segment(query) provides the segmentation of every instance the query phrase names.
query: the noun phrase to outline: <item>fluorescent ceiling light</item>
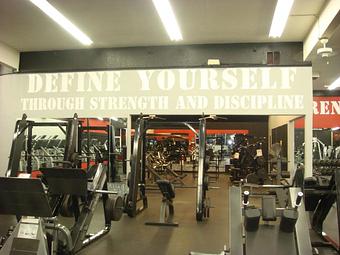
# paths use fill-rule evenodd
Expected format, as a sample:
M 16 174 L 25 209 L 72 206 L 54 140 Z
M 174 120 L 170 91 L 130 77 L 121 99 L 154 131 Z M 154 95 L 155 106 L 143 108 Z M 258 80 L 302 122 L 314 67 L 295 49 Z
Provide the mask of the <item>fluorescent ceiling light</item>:
M 332 131 L 336 131 L 340 129 L 340 127 L 335 127 L 331 128 Z
M 69 33 L 76 39 L 85 45 L 90 45 L 93 43 L 91 39 L 78 28 L 69 20 L 53 6 L 48 2 L 45 0 L 29 0 L 40 9 L 64 29 Z
M 333 90 L 339 87 L 340 87 L 340 77 L 338 77 L 329 87 L 328 85 L 328 90 Z
M 269 37 L 281 37 L 282 34 L 286 24 L 291 9 L 293 4 L 294 0 L 278 0 L 277 3 L 274 14 L 270 30 Z
M 169 0 L 153 0 L 153 3 L 156 9 L 167 32 L 169 36 L 172 41 L 179 41 L 183 39 L 182 36 L 180 29 L 175 16 L 172 8 L 170 4 Z

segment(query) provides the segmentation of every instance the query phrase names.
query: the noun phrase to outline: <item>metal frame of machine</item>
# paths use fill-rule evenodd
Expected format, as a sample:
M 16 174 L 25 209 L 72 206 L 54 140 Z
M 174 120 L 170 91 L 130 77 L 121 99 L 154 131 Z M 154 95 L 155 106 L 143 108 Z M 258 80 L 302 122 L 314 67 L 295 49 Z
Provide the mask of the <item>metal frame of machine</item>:
M 62 132 L 67 135 L 66 125 L 67 127 L 67 121 L 52 121 L 44 122 L 29 120 L 27 120 L 27 116 L 24 114 L 21 120 L 16 121 L 14 136 L 12 143 L 8 166 L 6 176 L 16 177 L 19 172 L 19 163 L 23 150 L 25 153 L 25 158 L 27 162 L 26 172 L 30 174 L 33 171 L 38 169 L 32 169 L 33 147 L 33 127 L 59 127 Z M 115 177 L 115 159 L 114 155 L 115 147 L 115 128 L 122 129 L 127 128 L 124 124 L 118 121 L 110 120 L 110 124 L 106 126 L 91 126 L 87 124 L 86 126 L 79 125 L 78 136 L 76 139 L 80 146 L 83 138 L 87 138 L 87 145 L 90 146 L 90 141 L 89 136 L 92 131 L 102 131 L 106 132 L 109 143 L 108 154 L 108 164 L 110 181 L 114 181 Z M 90 157 L 86 152 L 87 168 L 90 168 Z M 124 157 L 123 164 L 123 170 L 126 171 L 126 161 Z M 26 130 L 28 134 L 25 134 Z
M 311 212 L 311 227 L 314 232 L 321 238 L 312 240 L 312 245 L 317 248 L 322 247 L 327 247 L 335 249 L 340 254 L 339 240 L 336 240 L 336 234 L 339 238 L 340 234 L 340 168 L 335 168 L 328 184 L 323 183 L 323 178 L 307 178 L 304 184 L 304 192 L 306 195 L 306 200 L 307 210 Z M 337 232 L 333 233 L 334 236 L 331 237 L 324 228 L 324 223 L 334 204 L 336 204 L 336 213 L 332 216 L 334 217 L 335 215 L 337 224 L 330 223 L 334 226 L 335 232 L 337 228 Z M 310 181 L 314 179 L 316 181 L 315 185 L 311 185 Z
M 244 231 L 243 218 L 244 211 L 242 207 L 242 200 L 241 187 L 232 186 L 229 191 L 229 220 L 230 224 L 229 231 L 229 243 L 230 249 L 228 254 L 234 255 L 253 254 L 270 254 L 262 249 L 268 247 L 268 242 L 271 242 L 266 237 L 262 243 L 258 243 L 250 246 L 254 249 L 252 250 L 247 250 L 247 244 L 254 244 L 254 241 L 248 239 L 256 237 L 256 235 L 247 235 L 247 231 Z M 273 249 L 270 253 L 273 254 L 292 254 L 282 250 L 286 247 L 288 249 L 293 250 L 289 242 L 295 239 L 296 254 L 312 255 L 312 248 L 309 234 L 305 232 L 308 228 L 308 220 L 306 215 L 303 200 L 297 209 L 299 214 L 293 233 L 285 233 L 275 232 L 274 228 L 269 227 L 269 231 L 272 231 L 272 236 L 277 237 L 282 237 L 277 242 L 278 246 Z M 289 199 L 292 206 L 294 205 L 298 192 L 300 192 L 300 188 L 289 188 Z M 286 235 L 294 235 L 294 238 L 287 237 Z M 280 209 L 277 214 L 280 218 Z M 259 238 L 255 239 L 259 241 Z
M 131 171 L 128 178 L 129 191 L 124 200 L 124 210 L 130 217 L 134 217 L 139 213 L 148 207 L 146 192 L 146 167 L 145 163 L 146 161 L 145 146 L 146 132 L 153 124 L 148 121 L 159 118 L 153 115 L 147 116 L 141 114 L 136 122 L 133 146 L 133 153 L 131 159 Z M 205 218 L 209 217 L 210 203 L 209 198 L 207 198 L 207 193 L 209 181 L 206 169 L 206 119 L 212 116 L 206 117 L 203 116 L 200 120 L 199 125 L 199 152 L 198 175 L 197 187 L 196 206 L 196 220 L 201 221 Z M 142 206 L 138 207 L 137 205 L 139 201 L 142 201 Z M 153 123 L 157 126 L 158 123 Z
M 269 219 L 263 218 L 264 224 L 260 227 L 258 226 L 260 217 L 264 217 L 264 208 L 258 209 L 249 205 L 249 192 L 245 193 L 242 201 L 242 187 L 231 186 L 229 189 L 229 249 L 225 246 L 223 252 L 211 254 L 196 252 L 190 252 L 190 255 L 242 255 L 246 254 L 250 255 L 265 254 L 288 254 L 313 255 L 313 250 L 309 234 L 305 231 L 309 229 L 308 220 L 305 210 L 301 189 L 290 187 L 288 197 L 290 204 L 288 208 L 275 208 L 275 197 L 270 199 L 272 203 L 269 211 L 275 210 L 273 218 L 269 220 L 275 223 L 265 223 Z M 295 211 L 295 222 L 288 218 L 288 227 L 278 224 L 276 217 L 281 218 L 281 223 L 283 215 L 288 215 L 284 212 L 287 209 L 290 211 Z M 245 211 L 248 206 L 252 210 L 256 212 L 250 220 L 251 227 L 244 226 L 245 215 Z M 257 224 L 257 228 L 253 226 Z
M 74 254 L 96 240 L 108 233 L 111 228 L 111 221 L 115 221 L 121 219 L 123 208 L 123 202 L 122 198 L 118 196 L 114 199 L 109 197 L 109 194 L 118 194 L 107 190 L 108 177 L 107 170 L 100 162 L 95 168 L 91 177 L 91 182 L 88 183 L 89 173 L 79 168 L 80 146 L 80 123 L 76 113 L 74 117 L 67 122 L 65 151 L 63 160 L 58 162 L 56 167 L 40 169 L 47 184 L 47 192 L 46 194 L 40 179 L 23 179 L 30 185 L 38 182 L 41 184 L 32 196 L 38 204 L 47 204 L 50 208 L 49 212 L 42 215 L 39 211 L 30 210 L 30 206 L 22 207 L 22 203 L 27 195 L 24 189 L 18 190 L 18 186 L 17 182 L 23 182 L 20 178 L 9 177 L 2 178 L 4 182 L 9 182 L 8 187 L 1 191 L 1 197 L 7 202 L 8 192 L 13 192 L 13 188 L 16 195 L 13 201 L 14 209 L 8 209 L 3 211 L 4 214 L 13 214 L 21 216 L 29 216 L 42 217 L 44 218 L 36 218 L 35 224 L 37 228 L 31 225 L 31 230 L 38 245 L 42 243 L 47 243 L 42 230 L 51 236 L 48 247 L 49 251 L 47 251 L 47 247 L 36 249 L 37 254 Z M 17 226 L 18 231 L 14 231 L 0 251 L 0 254 L 12 254 L 13 249 L 21 249 L 25 251 L 32 249 L 25 244 L 29 243 L 26 238 L 17 239 L 21 228 L 25 222 L 21 221 Z M 99 200 L 102 196 L 104 211 L 104 228 L 95 234 L 88 234 L 88 229 L 92 219 L 96 206 Z M 73 214 L 75 221 L 74 226 L 70 229 L 58 223 L 57 217 L 61 212 L 62 208 L 65 208 L 65 204 L 71 215 Z M 16 134 L 22 135 L 26 127 L 33 127 L 26 120 L 26 115 L 21 122 L 17 123 Z M 17 143 L 24 141 L 24 138 L 13 140 L 12 153 L 17 152 L 19 147 Z M 16 175 L 17 173 L 14 168 L 9 168 L 8 175 Z M 11 155 L 10 167 L 12 166 L 14 157 Z M 83 204 L 79 205 L 79 198 L 82 198 Z M 21 218 L 25 221 L 26 217 Z
M 207 194 L 209 182 L 206 167 L 206 118 L 200 118 L 199 127 L 199 146 L 198 169 L 197 191 L 196 200 L 196 220 L 201 222 L 204 218 L 208 218 L 210 213 L 210 208 L 209 199 L 207 198 Z
M 143 210 L 147 208 L 147 199 L 145 189 L 145 135 L 147 127 L 147 119 L 141 115 L 136 122 L 135 132 L 133 146 L 133 153 L 131 159 L 131 171 L 128 177 L 128 181 L 129 191 L 124 200 L 124 210 L 130 217 L 134 217 Z M 139 208 L 137 208 L 137 203 L 142 199 L 143 205 Z
M 22 152 L 24 147 L 24 143 L 26 142 L 26 137 L 25 133 L 27 130 L 27 141 L 26 145 L 27 147 L 25 153 L 25 157 L 27 160 L 27 167 L 26 172 L 30 174 L 32 171 L 32 131 L 34 126 L 41 127 L 46 126 L 44 127 L 49 127 L 54 126 L 59 127 L 62 132 L 66 135 L 65 127 L 67 126 L 67 122 L 35 122 L 27 119 L 27 115 L 25 113 L 22 117 L 22 119 L 17 121 L 15 126 L 14 135 L 12 142 L 11 150 L 9 160 L 8 167 L 6 173 L 6 177 L 17 177 L 19 172 L 19 168 L 20 160 L 22 156 Z

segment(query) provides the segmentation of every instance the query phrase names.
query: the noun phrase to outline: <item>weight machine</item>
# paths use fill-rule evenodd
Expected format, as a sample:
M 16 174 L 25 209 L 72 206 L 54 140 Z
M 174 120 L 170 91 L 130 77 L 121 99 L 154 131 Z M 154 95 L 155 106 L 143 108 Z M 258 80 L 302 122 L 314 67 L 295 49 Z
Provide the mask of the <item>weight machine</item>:
M 241 140 L 241 142 L 234 149 L 233 159 L 231 160 L 234 167 L 230 169 L 231 179 L 232 182 L 239 182 L 245 180 L 250 183 L 263 185 L 267 178 L 267 174 L 265 170 L 265 162 L 263 154 L 262 144 L 263 144 L 261 140 L 251 144 L 250 145 L 247 138 Z
M 147 133 L 146 133 L 149 128 L 155 127 L 159 124 L 163 127 L 168 122 L 155 122 L 152 120 L 165 120 L 161 118 L 154 115 L 145 115 L 141 114 L 136 121 L 135 128 L 134 138 L 133 143 L 133 150 L 131 158 L 131 171 L 128 176 L 128 181 L 129 191 L 126 195 L 124 199 L 124 211 L 131 217 L 135 217 L 139 213 L 148 207 L 146 192 L 146 170 L 153 174 L 156 179 L 161 180 L 163 175 L 157 173 L 157 169 L 152 167 L 152 164 L 147 164 L 147 160 L 148 161 L 152 160 L 152 155 L 146 153 L 147 151 L 146 145 L 147 139 Z M 180 183 L 182 185 L 184 184 L 180 176 L 167 165 L 163 161 L 160 165 L 161 167 L 163 163 L 164 169 L 161 169 L 165 171 L 174 178 L 173 180 Z M 139 201 L 143 203 L 139 207 L 138 205 Z
M 210 200 L 207 196 L 207 193 L 209 185 L 209 177 L 207 172 L 209 167 L 209 159 L 207 159 L 206 154 L 206 118 L 202 117 L 199 121 L 199 145 L 198 168 L 197 188 L 196 201 L 196 220 L 201 222 L 204 218 L 208 218 L 210 215 Z
M 207 150 L 206 145 L 206 128 L 207 120 L 210 119 L 214 120 L 221 119 L 225 119 L 214 115 L 210 115 L 205 117 L 203 113 L 203 117 L 199 119 L 199 144 L 198 167 L 198 177 L 197 184 L 196 207 L 196 220 L 201 221 L 206 218 L 210 217 L 210 210 L 211 206 L 210 204 L 210 200 L 207 196 L 207 192 L 209 188 L 209 177 L 208 173 L 210 157 L 206 153 Z
M 147 208 L 146 183 L 146 130 L 152 126 L 158 126 L 156 122 L 152 123 L 148 121 L 158 118 L 161 119 L 153 115 L 148 116 L 140 115 L 136 122 L 133 146 L 133 154 L 131 158 L 131 171 L 128 177 L 128 181 L 129 191 L 124 200 L 125 207 L 124 210 L 130 217 L 134 217 L 140 212 Z M 198 169 L 198 176 L 196 198 L 196 220 L 201 222 L 204 218 L 208 218 L 210 213 L 210 201 L 207 194 L 209 183 L 208 171 L 209 165 L 209 160 L 206 155 L 206 119 L 217 119 L 217 116 L 209 116 L 205 117 L 203 116 L 199 121 L 199 146 Z M 142 204 L 139 208 L 137 204 L 142 200 Z M 162 176 L 154 174 L 158 179 Z M 167 123 L 166 122 L 161 124 L 163 125 Z M 178 177 L 175 174 L 174 177 Z
M 51 128 L 52 127 L 58 127 L 62 133 L 66 135 L 66 127 L 68 123 L 66 120 L 40 121 L 28 120 L 25 113 L 21 119 L 16 122 L 7 171 L 6 176 L 16 177 L 20 172 L 31 173 L 38 170 L 41 167 L 53 167 L 57 161 L 61 161 L 64 156 L 64 152 L 66 144 L 66 139 L 61 139 L 56 136 L 49 138 L 45 135 L 38 136 L 33 134 L 35 129 L 41 127 Z M 122 130 L 126 127 L 124 123 L 112 120 L 105 126 L 90 126 L 88 119 L 85 120 L 79 120 L 79 134 L 77 139 L 79 148 L 78 163 L 86 162 L 86 171 L 90 169 L 92 161 L 96 162 L 96 158 L 102 157 L 108 167 L 109 179 L 112 183 L 116 177 L 116 164 L 115 160 L 116 150 L 115 139 L 116 129 Z M 91 141 L 91 134 L 97 132 L 102 132 L 108 143 L 102 145 L 103 148 L 97 148 Z M 123 169 L 126 169 L 126 157 L 123 155 Z M 122 154 L 126 155 L 125 151 L 123 147 Z M 122 145 L 125 146 L 125 140 L 123 139 Z M 91 150 L 91 147 L 96 148 Z M 46 159 L 45 161 L 41 159 Z
M 324 178 L 320 178 L 320 176 L 305 178 L 303 187 L 305 195 L 306 210 L 311 212 L 311 226 L 313 231 L 317 234 L 316 236 L 320 237 L 319 240 L 312 240 L 313 247 L 329 247 L 335 249 L 339 254 L 340 252 L 339 240 L 340 234 L 340 169 L 338 165 L 333 171 L 329 179 Z M 325 228 L 324 222 L 335 204 L 336 208 L 332 221 L 332 227 L 337 232 L 330 234 Z M 338 224 L 334 224 L 336 220 Z
M 284 255 L 289 254 L 312 255 L 313 251 L 308 230 L 308 220 L 305 211 L 304 203 L 302 199 L 303 194 L 300 188 L 289 188 L 289 203 L 287 207 L 283 208 L 276 208 L 275 196 L 265 196 L 261 197 L 262 205 L 260 209 L 250 205 L 250 194 L 248 190 L 244 192 L 242 197 L 241 187 L 232 186 L 229 190 L 229 248 L 225 247 L 223 251 L 214 255 L 241 255 L 245 254 L 252 255 L 273 254 Z M 191 252 L 190 255 L 209 255 L 203 253 Z
M 179 223 L 173 222 L 174 212 L 173 200 L 175 197 L 175 190 L 173 185 L 167 180 L 157 180 L 157 183 L 162 194 L 163 195 L 162 200 L 160 211 L 160 217 L 159 222 L 146 222 L 145 225 L 166 226 L 173 226 L 177 227 Z
M 33 150 L 33 146 L 37 139 L 33 135 L 33 127 L 58 127 L 66 136 L 66 130 L 67 122 L 63 121 L 53 122 L 37 122 L 32 120 L 28 120 L 26 114 L 23 114 L 22 119 L 17 121 L 15 126 L 14 135 L 11 148 L 7 170 L 5 176 L 10 177 L 17 177 L 20 172 L 24 172 L 30 174 L 32 173 L 32 170 L 38 170 L 33 168 L 32 162 L 35 157 Z M 22 161 L 22 157 L 26 163 L 25 167 L 21 166 Z M 56 159 L 59 156 L 49 156 Z
M 118 155 L 117 148 L 115 140 L 116 138 L 117 130 L 120 131 L 119 137 L 121 141 L 120 144 L 121 154 L 122 156 L 123 172 L 126 171 L 126 147 L 125 132 L 126 124 L 118 120 L 114 120 L 110 117 L 109 123 L 105 126 L 94 126 L 89 124 L 89 119 L 86 119 L 86 125 L 81 125 L 80 130 L 82 137 L 82 146 L 86 149 L 84 154 L 86 157 L 87 169 L 91 168 L 91 159 L 95 159 L 99 157 L 103 157 L 103 160 L 107 162 L 108 167 L 109 181 L 114 182 L 118 178 L 117 173 L 117 168 L 116 155 Z M 97 132 L 103 132 L 106 140 L 100 147 L 95 145 L 91 141 L 92 134 Z
M 0 204 L 5 205 L 0 208 L 0 214 L 11 214 L 20 216 L 21 220 L 0 251 L 1 255 L 13 254 L 19 251 L 23 254 L 74 254 L 109 232 L 111 228 L 111 221 L 116 221 L 121 218 L 123 210 L 123 199 L 118 196 L 114 198 L 108 196 L 117 194 L 107 190 L 107 167 L 100 162 L 89 171 L 85 171 L 80 168 L 81 158 L 80 145 L 81 137 L 79 120 L 76 113 L 73 118 L 68 120 L 66 130 L 66 140 L 64 156 L 62 161 L 56 161 L 57 166 L 53 167 L 40 169 L 43 175 L 43 181 L 39 179 L 9 177 L 0 179 L 1 186 L 0 195 Z M 95 234 L 89 234 L 88 229 L 100 198 L 102 199 L 104 211 L 104 228 Z M 74 226 L 70 229 L 58 223 L 58 216 L 63 212 L 75 218 Z M 24 117 L 20 127 L 29 127 Z M 14 173 L 6 172 L 10 176 L 16 176 L 15 169 L 11 168 Z M 19 139 L 15 139 L 14 145 L 18 145 Z M 18 132 L 19 136 L 23 133 L 23 128 Z M 14 158 L 11 154 L 12 164 Z M 26 216 L 33 216 L 33 219 Z M 17 151 L 12 148 L 12 152 Z
M 146 184 L 145 180 L 146 176 L 145 170 L 146 154 L 145 156 L 146 143 L 146 132 L 149 118 L 153 119 L 153 116 L 148 117 L 141 114 L 136 122 L 134 138 L 133 145 L 133 153 L 131 159 L 131 171 L 128 176 L 128 184 L 129 190 L 124 199 L 124 212 L 128 214 L 131 217 L 135 217 L 139 213 L 148 207 L 147 201 L 146 190 Z M 138 207 L 138 202 L 142 200 L 142 206 Z

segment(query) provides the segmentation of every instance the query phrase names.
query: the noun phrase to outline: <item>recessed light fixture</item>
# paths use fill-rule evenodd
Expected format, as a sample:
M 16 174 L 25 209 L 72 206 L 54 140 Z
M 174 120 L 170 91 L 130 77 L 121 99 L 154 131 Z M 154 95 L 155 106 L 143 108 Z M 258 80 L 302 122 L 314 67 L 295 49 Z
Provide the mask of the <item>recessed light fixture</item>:
M 290 13 L 290 11 L 294 2 L 294 0 L 278 0 L 277 3 L 274 14 L 269 34 L 269 37 L 281 37 Z
M 45 0 L 29 0 L 40 9 L 47 15 L 63 28 L 65 30 L 76 39 L 84 45 L 90 45 L 94 42 L 91 39 L 78 28 L 69 20 L 53 6 L 47 1 Z
M 153 3 L 156 9 L 166 31 L 167 31 L 168 35 L 172 41 L 178 41 L 183 40 L 181 32 L 169 0 L 153 0 Z
M 328 86 L 328 90 L 333 90 L 339 87 L 340 87 L 340 77 L 338 77 L 332 84 Z

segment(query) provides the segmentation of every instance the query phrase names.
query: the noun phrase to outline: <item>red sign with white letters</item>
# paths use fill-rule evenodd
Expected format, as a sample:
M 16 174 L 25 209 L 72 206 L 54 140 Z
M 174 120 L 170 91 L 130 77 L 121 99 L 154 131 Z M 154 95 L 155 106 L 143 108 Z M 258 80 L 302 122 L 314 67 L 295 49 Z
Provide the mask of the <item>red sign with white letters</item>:
M 340 127 L 340 97 L 338 96 L 314 96 L 313 99 L 313 128 L 331 128 Z M 303 121 L 297 121 L 295 127 L 298 128 L 302 128 L 305 126 L 304 125 Z

